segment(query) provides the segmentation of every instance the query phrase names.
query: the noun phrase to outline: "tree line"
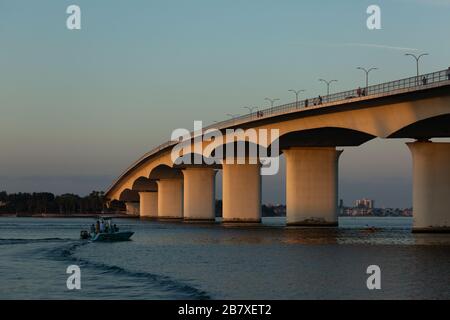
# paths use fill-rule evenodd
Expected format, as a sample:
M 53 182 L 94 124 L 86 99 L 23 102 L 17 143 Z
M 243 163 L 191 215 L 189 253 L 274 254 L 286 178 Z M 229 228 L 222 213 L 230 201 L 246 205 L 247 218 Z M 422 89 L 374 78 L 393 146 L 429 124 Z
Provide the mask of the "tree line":
M 106 209 L 104 192 L 100 191 L 92 191 L 89 195 L 82 197 L 75 194 L 69 194 L 55 195 L 52 193 L 45 192 L 37 193 L 15 193 L 9 194 L 6 191 L 0 192 L 0 213 L 28 213 L 33 214 L 58 213 L 62 214 L 79 213 L 100 213 Z
M 261 216 L 264 217 L 282 217 L 286 216 L 286 206 L 284 205 L 267 205 L 263 204 L 261 207 Z M 216 217 L 222 217 L 223 204 L 222 200 L 216 200 L 215 205 L 215 211 Z
M 75 194 L 69 194 L 56 195 L 47 192 L 35 193 L 15 193 L 9 194 L 3 190 L 0 194 L 0 213 L 17 214 L 80 214 L 99 213 L 107 211 L 112 212 L 125 212 L 125 206 L 123 202 L 119 201 L 111 201 L 107 209 L 105 196 L 103 191 L 93 191 L 88 195 L 83 197 Z M 285 206 L 270 206 L 262 205 L 262 216 L 285 216 Z M 222 216 L 222 200 L 216 200 L 216 216 Z

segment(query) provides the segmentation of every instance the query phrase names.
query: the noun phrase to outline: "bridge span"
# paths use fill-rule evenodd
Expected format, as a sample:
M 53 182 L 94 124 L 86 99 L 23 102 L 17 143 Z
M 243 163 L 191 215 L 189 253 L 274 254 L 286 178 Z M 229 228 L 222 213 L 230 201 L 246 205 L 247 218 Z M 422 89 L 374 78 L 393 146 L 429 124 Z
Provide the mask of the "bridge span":
M 341 152 L 338 147 L 359 146 L 377 137 L 385 139 L 408 138 L 413 140 L 407 144 L 411 152 L 413 163 L 413 230 L 419 232 L 450 231 L 450 142 L 432 142 L 433 138 L 450 138 L 450 76 L 449 69 L 437 72 L 366 87 L 362 96 L 356 89 L 318 98 L 305 100 L 275 107 L 218 123 L 203 129 L 201 135 L 214 128 L 228 136 L 227 129 L 278 130 L 279 135 L 259 144 L 270 151 L 275 142 L 286 158 L 286 190 L 287 224 L 303 226 L 337 226 L 338 206 L 338 163 Z M 223 222 L 247 222 L 258 223 L 261 219 L 261 162 L 254 163 L 247 156 L 242 163 L 214 165 L 201 164 L 180 165 L 173 162 L 171 154 L 173 148 L 180 141 L 169 141 L 148 152 L 125 170 L 106 192 L 106 199 L 124 201 L 127 207 L 127 212 L 147 218 L 192 221 L 215 221 L 215 176 L 218 169 L 223 171 Z M 203 149 L 213 142 L 193 139 L 199 134 L 190 133 L 193 150 L 200 144 Z

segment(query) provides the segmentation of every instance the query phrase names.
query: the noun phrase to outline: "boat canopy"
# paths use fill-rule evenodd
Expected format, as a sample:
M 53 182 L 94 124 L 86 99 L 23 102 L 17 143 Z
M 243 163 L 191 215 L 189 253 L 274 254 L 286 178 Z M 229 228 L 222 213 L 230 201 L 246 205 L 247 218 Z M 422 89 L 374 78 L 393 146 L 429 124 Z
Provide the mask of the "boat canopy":
M 102 216 L 97 216 L 96 219 L 107 220 L 112 220 L 113 218 L 114 217 Z

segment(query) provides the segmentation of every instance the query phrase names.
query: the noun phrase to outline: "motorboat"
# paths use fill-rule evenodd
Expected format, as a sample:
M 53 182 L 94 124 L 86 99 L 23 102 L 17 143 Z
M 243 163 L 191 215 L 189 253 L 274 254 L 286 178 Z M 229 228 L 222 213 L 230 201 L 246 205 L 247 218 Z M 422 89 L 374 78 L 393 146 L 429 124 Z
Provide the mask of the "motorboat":
M 80 238 L 83 240 L 90 240 L 94 242 L 101 242 L 128 241 L 132 236 L 135 233 L 131 231 L 119 231 L 119 229 L 116 225 L 112 223 L 112 217 L 102 217 L 97 220 L 100 224 L 96 227 L 94 224 L 94 228 L 91 228 L 91 231 L 83 230 L 80 233 Z

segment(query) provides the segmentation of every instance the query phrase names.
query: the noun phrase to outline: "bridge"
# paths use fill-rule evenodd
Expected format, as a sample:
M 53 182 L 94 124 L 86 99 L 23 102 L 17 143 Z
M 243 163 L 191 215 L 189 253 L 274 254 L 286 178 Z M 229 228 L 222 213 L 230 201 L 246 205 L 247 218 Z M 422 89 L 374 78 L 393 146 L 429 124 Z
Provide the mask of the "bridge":
M 427 74 L 370 86 L 362 90 L 352 90 L 278 106 L 214 124 L 199 132 L 192 132 L 189 137 L 192 150 L 212 149 L 212 139 L 195 139 L 216 128 L 227 137 L 229 129 L 252 129 L 256 132 L 278 130 L 279 135 L 260 142 L 260 146 L 270 151 L 275 142 L 286 158 L 286 225 L 309 226 L 338 226 L 338 163 L 341 152 L 338 147 L 359 146 L 375 138 L 390 139 L 406 138 L 415 139 L 407 144 L 411 152 L 413 163 L 413 232 L 450 232 L 450 142 L 434 142 L 430 139 L 450 137 L 450 73 L 448 69 Z M 261 221 L 261 172 L 263 163 L 252 161 L 248 155 L 239 163 L 229 163 L 223 160 L 220 165 L 200 164 L 180 164 L 174 162 L 171 156 L 172 150 L 180 141 L 168 141 L 146 153 L 121 174 L 105 193 L 108 201 L 117 200 L 125 202 L 128 213 L 147 218 L 192 221 L 215 221 L 215 175 L 218 170 L 222 170 L 223 223 L 248 222 L 257 223 Z M 237 137 L 236 142 L 247 141 L 248 136 Z M 182 157 L 195 157 L 194 151 L 190 154 L 181 153 Z

